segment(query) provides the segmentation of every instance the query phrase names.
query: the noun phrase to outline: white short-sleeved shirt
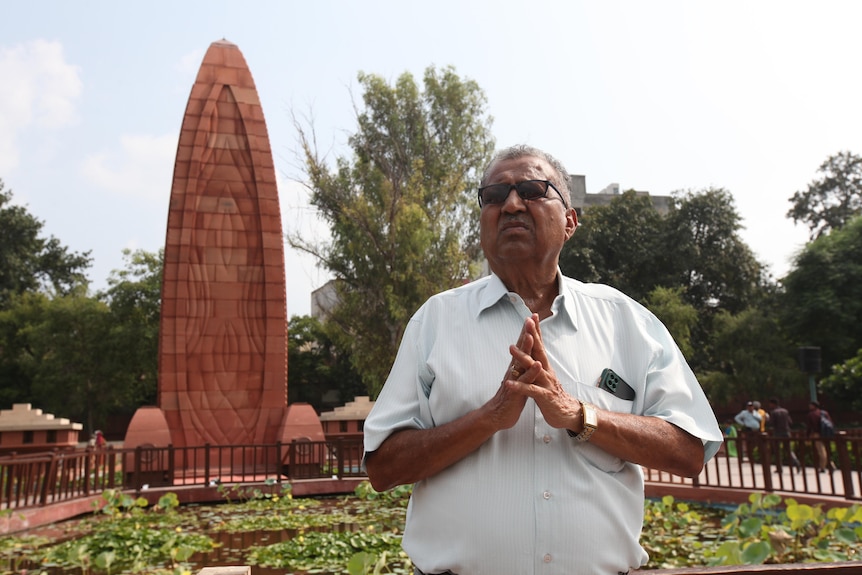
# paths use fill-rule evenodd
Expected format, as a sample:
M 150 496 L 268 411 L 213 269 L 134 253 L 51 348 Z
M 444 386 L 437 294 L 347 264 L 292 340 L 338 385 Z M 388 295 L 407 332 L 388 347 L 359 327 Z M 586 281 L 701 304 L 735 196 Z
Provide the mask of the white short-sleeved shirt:
M 644 565 L 648 556 L 638 542 L 643 520 L 643 477 L 640 466 L 618 459 L 590 443 L 577 443 L 563 430 L 550 427 L 533 401 L 529 400 L 515 427 L 496 433 L 477 450 L 440 473 L 415 484 L 402 545 L 417 567 L 427 574 L 450 570 L 458 575 L 498 574 L 615 574 Z M 540 322 L 543 339 L 551 365 L 566 392 L 603 409 L 663 418 L 703 440 L 707 460 L 717 451 L 723 437 L 704 393 L 665 326 L 645 308 L 612 287 L 584 283 L 559 275 L 561 290 L 552 307 L 552 315 Z M 375 451 L 393 431 L 406 428 L 426 429 L 449 422 L 483 405 L 496 393 L 511 359 L 507 346 L 515 342 L 530 311 L 517 294 L 508 292 L 499 278 L 493 275 L 430 298 L 410 320 L 390 375 L 364 426 L 366 453 Z M 636 391 L 634 401 L 623 400 L 596 386 L 603 369 L 610 367 Z

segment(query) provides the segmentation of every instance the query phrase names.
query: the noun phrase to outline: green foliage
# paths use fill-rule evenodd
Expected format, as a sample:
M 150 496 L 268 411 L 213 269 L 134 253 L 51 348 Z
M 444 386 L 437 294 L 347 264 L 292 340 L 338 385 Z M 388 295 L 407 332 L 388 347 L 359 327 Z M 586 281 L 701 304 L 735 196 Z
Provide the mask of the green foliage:
M 704 315 L 719 310 L 737 313 L 759 301 L 765 285 L 764 269 L 739 235 L 742 224 L 730 191 L 720 188 L 709 188 L 704 190 L 679 194 L 664 221 L 664 257 L 671 261 L 670 278 L 674 278 L 668 287 L 682 286 L 688 301 Z
M 862 349 L 860 349 L 855 356 L 840 364 L 833 366 L 829 376 L 820 381 L 820 390 L 829 397 L 838 398 L 853 410 L 862 411 Z
M 288 364 L 289 374 L 288 403 L 308 402 L 320 413 L 334 406 L 330 403 L 324 403 L 324 396 L 327 392 L 336 391 L 341 404 L 367 392 L 361 378 L 351 364 L 348 350 L 342 348 L 327 332 L 324 327 L 317 319 L 310 316 L 294 316 L 290 319 L 288 331 Z
M 391 366 L 408 319 L 428 297 L 471 278 L 479 255 L 477 206 L 474 195 L 468 192 L 479 181 L 479 172 L 489 160 L 493 145 L 485 96 L 475 82 L 459 78 L 452 68 L 428 68 L 423 77 L 424 89 L 420 90 L 411 74 L 405 72 L 392 86 L 379 76 L 361 73 L 362 105 L 357 111 L 358 130 L 348 138 L 353 157 L 337 157 L 334 168 L 319 155 L 313 135 L 297 123 L 305 166 L 311 190 L 311 202 L 330 227 L 332 241 L 318 245 L 290 233 L 287 240 L 295 248 L 311 253 L 334 275 L 338 304 L 329 312 L 327 332 L 351 353 L 351 359 L 371 395 L 376 397 Z
M 698 320 L 697 310 L 691 305 L 686 303 L 683 298 L 683 291 L 681 287 L 667 288 L 659 286 L 653 289 L 643 301 L 644 305 L 657 316 L 669 330 L 678 346 L 686 358 L 691 358 L 693 354 L 693 347 L 691 341 L 691 333 Z
M 392 573 L 400 571 L 408 575 L 412 572 L 410 569 L 410 561 L 404 562 L 404 570 L 392 570 L 388 560 L 389 556 L 388 552 L 384 551 L 379 554 L 369 553 L 363 551 L 355 554 L 349 559 L 347 566 L 347 570 L 350 575 L 378 575 L 384 573 Z
M 585 211 L 575 234 L 564 246 L 560 256 L 560 267 L 565 274 L 585 282 L 605 283 L 619 289 L 634 299 L 642 299 L 658 285 L 668 285 L 664 278 L 668 273 L 667 267 L 671 259 L 667 257 L 667 247 L 662 240 L 661 230 L 663 219 L 653 206 L 649 198 L 630 190 L 613 199 L 609 205 L 592 207 Z
M 354 489 L 354 494 L 359 500 L 366 501 L 378 501 L 390 505 L 397 505 L 405 507 L 412 493 L 412 484 L 400 485 L 392 489 L 381 492 L 375 490 L 368 481 L 363 481 Z
M 247 556 L 251 564 L 278 569 L 288 569 L 292 572 L 301 572 L 313 570 L 317 572 L 341 572 L 348 563 L 355 563 L 364 560 L 355 558 L 356 554 L 362 553 L 372 564 L 385 554 L 386 570 L 378 572 L 400 573 L 405 574 L 412 573 L 412 567 L 409 559 L 401 549 L 401 535 L 393 533 L 376 533 L 372 528 L 363 531 L 319 532 L 314 531 L 299 534 L 287 541 L 265 547 L 252 549 Z
M 809 243 L 796 257 L 793 268 L 784 279 L 784 293 L 781 307 L 784 311 L 781 320 L 791 339 L 798 345 L 812 345 L 821 347 L 823 367 L 842 363 L 856 355 L 862 341 L 862 236 L 862 217 L 857 217 L 842 227 Z M 858 387 L 855 395 L 832 397 L 836 401 L 851 401 L 858 397 Z
M 146 500 L 116 491 L 106 491 L 101 513 L 76 525 L 77 539 L 49 547 L 36 538 L 16 537 L 0 540 L 0 554 L 14 570 L 0 573 L 19 573 L 14 567 L 33 560 L 44 569 L 55 566 L 64 570 L 78 567 L 83 574 L 132 573 L 157 573 L 161 575 L 188 573 L 190 554 L 214 549 L 211 539 L 192 532 L 241 532 L 269 530 L 292 533 L 290 541 L 240 550 L 244 562 L 290 573 L 411 574 L 413 566 L 400 547 L 410 487 L 378 493 L 366 482 L 357 487 L 355 495 L 338 498 L 292 498 L 289 484 L 276 492 L 274 481 L 270 486 L 246 488 L 237 486 L 225 489 L 244 501 L 213 506 L 179 508 L 176 494 L 168 493 L 149 509 Z M 862 527 L 862 508 L 858 505 L 826 511 L 772 494 L 753 494 L 748 502 L 730 513 L 668 497 L 645 501 L 641 543 L 651 556 L 646 569 L 719 565 L 839 561 L 858 560 Z
M 648 198 L 629 191 L 613 199 L 609 205 L 592 207 L 584 212 L 578 231 L 564 247 L 560 260 L 561 271 L 584 281 L 606 283 L 641 301 L 658 286 L 678 290 L 700 314 L 708 314 L 715 310 L 726 310 L 734 314 L 757 301 L 765 288 L 764 269 L 738 234 L 742 224 L 731 195 L 726 189 L 710 188 L 699 191 L 677 192 L 667 214 L 659 214 Z
M 786 215 L 796 223 L 802 222 L 808 225 L 812 240 L 833 231 L 839 229 L 862 212 L 862 157 L 845 150 L 826 159 L 818 170 L 822 177 L 811 182 L 805 191 L 797 191 L 789 200 L 793 205 Z
M 741 505 L 723 520 L 722 525 L 725 540 L 716 548 L 706 551 L 705 556 L 711 565 L 853 561 L 859 559 L 859 543 L 862 538 L 862 507 L 855 505 L 848 508 L 834 508 L 825 513 L 820 507 L 801 504 L 792 499 L 786 499 L 782 510 L 782 498 L 776 494 L 750 494 L 749 503 Z
M 111 364 L 106 361 L 112 344 L 109 335 L 111 323 L 107 305 L 86 295 L 82 288 L 70 294 L 50 299 L 41 293 L 28 293 L 11 298 L 8 308 L 0 313 L 0 344 L 5 350 L 3 362 L 13 363 L 25 379 L 12 384 L 22 385 L 18 392 L 25 395 L 26 400 L 53 414 L 85 422 L 91 430 L 95 421 L 115 407 L 124 392 L 113 384 Z M 13 390 L 6 388 L 3 395 L 15 395 Z
M 89 296 L 82 285 L 66 294 L 52 297 L 38 291 L 11 295 L 0 315 L 0 404 L 31 403 L 50 413 L 84 423 L 89 432 L 103 426 L 109 414 L 132 410 L 143 404 L 156 402 L 156 384 L 161 265 L 161 256 L 144 252 L 125 252 L 130 269 L 113 273 L 108 291 L 96 297 Z
M 672 496 L 664 496 L 661 500 L 646 499 L 644 507 L 643 535 L 640 542 L 650 556 L 649 566 L 653 568 L 671 568 L 697 565 L 701 560 L 705 543 L 711 539 L 709 532 L 709 524 L 705 522 L 705 515 L 709 510 L 704 509 L 700 511 L 685 502 L 676 502 Z
M 158 342 L 161 308 L 161 295 L 163 264 L 163 249 L 156 253 L 140 250 L 134 251 L 122 250 L 126 267 L 120 270 L 113 270 L 108 280 L 109 289 L 98 294 L 98 298 L 109 305 L 111 324 L 109 336 L 111 343 L 111 355 L 103 360 L 112 362 L 114 384 L 126 390 L 123 406 L 118 406 L 130 411 L 142 405 L 155 405 L 157 398 Z
M 766 271 L 740 237 L 741 220 L 729 191 L 719 188 L 711 188 L 699 191 L 676 192 L 666 215 L 659 214 L 647 197 L 629 191 L 613 199 L 609 205 L 592 207 L 584 212 L 578 231 L 564 247 L 560 259 L 561 271 L 582 281 L 606 283 L 645 303 L 665 322 L 694 370 L 698 373 L 713 372 L 724 373 L 723 365 L 731 359 L 720 355 L 712 345 L 716 330 L 713 321 L 717 314 L 741 314 L 749 307 L 762 307 L 775 289 Z
M 27 535 L 23 536 L 10 536 L 0 537 L 0 575 L 10 575 L 22 573 L 26 573 L 25 566 L 33 562 L 39 548 L 51 543 L 49 539 L 43 536 Z
M 749 308 L 735 315 L 722 311 L 716 314 L 713 322 L 709 352 L 710 364 L 699 376 L 700 383 L 712 401 L 727 402 L 739 397 L 768 397 L 784 395 L 804 394 L 807 384 L 805 376 L 799 372 L 795 358 L 796 350 L 784 336 L 775 315 L 764 312 L 761 308 Z
M 12 205 L 12 191 L 4 191 L 4 184 L 0 179 L 0 309 L 4 309 L 12 295 L 38 291 L 68 294 L 77 286 L 85 284 L 84 272 L 91 264 L 89 251 L 82 254 L 71 253 L 54 237 L 41 237 L 43 222 L 34 217 L 25 207 Z
M 258 488 L 250 489 L 237 486 L 222 491 L 226 497 L 238 497 L 239 502 L 224 504 L 215 509 L 207 517 L 208 529 L 214 531 L 239 532 L 297 530 L 330 527 L 334 525 L 354 523 L 354 517 L 347 511 L 323 506 L 320 500 L 309 498 L 297 499 L 293 498 L 290 484 L 283 484 L 281 493 L 267 492 Z
M 178 499 L 172 492 L 162 496 L 157 504 L 147 510 L 147 501 L 112 489 L 103 493 L 102 515 L 108 515 L 107 520 L 96 516 L 87 522 L 81 537 L 38 550 L 33 556 L 44 568 L 78 568 L 83 573 L 171 573 L 177 575 L 190 572 L 188 561 L 193 554 L 210 551 L 215 547 L 209 536 L 194 532 L 198 527 L 191 516 L 177 513 Z

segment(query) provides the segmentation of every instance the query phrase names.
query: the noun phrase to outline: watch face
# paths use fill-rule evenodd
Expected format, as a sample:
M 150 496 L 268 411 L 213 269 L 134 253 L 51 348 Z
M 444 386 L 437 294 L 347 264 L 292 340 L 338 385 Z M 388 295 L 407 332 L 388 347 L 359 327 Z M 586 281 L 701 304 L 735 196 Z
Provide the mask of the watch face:
M 591 405 L 585 404 L 583 407 L 585 411 L 584 420 L 585 425 L 593 427 L 597 427 L 597 414 L 595 408 Z

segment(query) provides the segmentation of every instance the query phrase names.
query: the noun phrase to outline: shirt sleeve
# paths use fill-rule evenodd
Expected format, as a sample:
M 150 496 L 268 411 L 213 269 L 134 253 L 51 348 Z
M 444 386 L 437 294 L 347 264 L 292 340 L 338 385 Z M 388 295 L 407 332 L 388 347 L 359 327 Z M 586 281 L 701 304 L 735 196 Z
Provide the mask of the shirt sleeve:
M 643 414 L 658 417 L 672 423 L 692 435 L 701 439 L 704 446 L 704 463 L 716 454 L 724 439 L 711 406 L 703 390 L 667 328 L 655 316 L 649 314 L 647 331 L 657 344 L 657 350 L 647 375 L 646 394 Z
M 368 453 L 376 451 L 392 432 L 402 429 L 426 429 L 434 426 L 430 413 L 429 397 L 434 375 L 427 371 L 426 363 L 422 358 L 421 347 L 421 322 L 415 316 L 408 324 L 391 371 L 364 425 L 364 451 Z

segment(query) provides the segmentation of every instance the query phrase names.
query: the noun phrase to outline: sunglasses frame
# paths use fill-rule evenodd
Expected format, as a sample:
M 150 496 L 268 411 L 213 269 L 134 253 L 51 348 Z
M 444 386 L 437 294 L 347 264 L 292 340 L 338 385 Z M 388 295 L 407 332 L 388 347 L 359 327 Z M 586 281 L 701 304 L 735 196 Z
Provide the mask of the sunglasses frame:
M 522 201 L 532 201 L 547 197 L 549 188 L 553 188 L 556 192 L 565 206 L 565 201 L 559 189 L 549 180 L 525 180 L 520 182 L 509 184 L 500 183 L 496 184 L 492 184 L 478 188 L 478 200 L 480 208 L 486 205 L 498 205 L 504 203 L 513 189 L 514 189 Z M 483 202 L 483 191 L 494 186 L 508 186 L 507 193 L 500 202 Z M 533 183 L 538 182 L 546 184 L 545 192 L 542 195 L 530 198 L 526 198 L 521 192 L 519 186 L 526 183 Z

